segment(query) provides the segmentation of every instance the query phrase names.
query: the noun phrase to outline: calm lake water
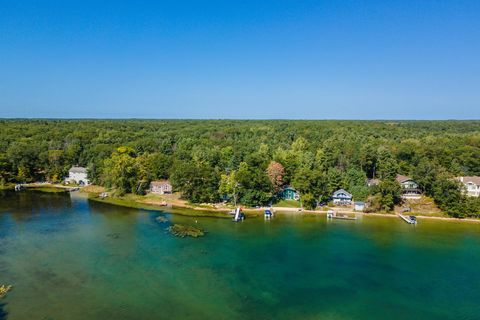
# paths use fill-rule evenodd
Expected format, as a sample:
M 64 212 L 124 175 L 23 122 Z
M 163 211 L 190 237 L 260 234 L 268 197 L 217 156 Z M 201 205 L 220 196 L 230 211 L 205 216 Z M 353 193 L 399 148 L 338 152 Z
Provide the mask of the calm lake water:
M 0 303 L 0 319 L 272 319 L 480 319 L 480 224 L 420 220 L 418 227 L 411 226 L 395 218 L 366 217 L 357 221 L 326 221 L 325 216 L 280 216 L 269 222 L 254 217 L 238 224 L 225 219 L 199 218 L 197 224 L 209 232 L 204 238 L 177 238 L 164 231 L 170 223 L 195 224 L 195 219 L 166 213 L 129 209 L 91 202 L 78 194 L 52 194 L 36 192 L 0 193 L 0 283 L 14 284 L 14 289 Z M 159 214 L 169 219 L 168 223 L 158 223 L 155 219 Z

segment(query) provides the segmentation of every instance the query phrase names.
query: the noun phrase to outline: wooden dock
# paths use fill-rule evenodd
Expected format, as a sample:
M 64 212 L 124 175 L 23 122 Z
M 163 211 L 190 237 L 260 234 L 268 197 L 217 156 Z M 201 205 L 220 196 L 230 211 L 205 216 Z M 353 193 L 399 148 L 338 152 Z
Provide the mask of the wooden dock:
M 398 214 L 399 217 L 407 223 L 410 224 L 416 224 L 417 222 L 416 220 L 411 218 L 407 216 L 401 215 L 403 214 Z
M 348 216 L 344 215 L 346 216 L 333 216 L 332 219 L 336 219 L 351 220 L 357 220 L 357 217 L 352 217 Z
M 342 213 L 336 214 L 338 213 L 332 210 L 329 210 L 327 213 L 327 219 L 333 219 L 350 220 L 357 220 L 357 217 L 355 216 L 349 216 L 346 214 Z

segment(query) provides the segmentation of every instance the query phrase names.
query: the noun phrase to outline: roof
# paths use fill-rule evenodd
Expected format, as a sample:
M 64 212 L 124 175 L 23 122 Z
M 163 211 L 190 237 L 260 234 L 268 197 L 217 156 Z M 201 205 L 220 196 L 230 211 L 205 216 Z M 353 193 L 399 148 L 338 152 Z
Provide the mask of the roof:
M 365 205 L 365 202 L 361 201 L 357 201 L 353 203 L 356 205 Z
M 151 182 L 151 186 L 157 186 L 166 185 L 170 185 L 170 182 L 167 180 L 156 180 Z
M 344 189 L 340 189 L 336 191 L 333 193 L 333 197 L 334 196 L 339 193 L 345 193 L 347 196 L 352 197 L 353 197 L 352 194 L 351 194 L 345 190 Z
M 478 185 L 480 185 L 480 176 L 465 176 L 463 177 L 458 177 L 456 178 L 465 184 L 470 183 L 472 183 Z
M 397 174 L 396 179 L 399 183 L 407 182 L 405 181 L 411 181 L 409 180 L 413 181 L 413 179 L 407 176 L 402 175 L 398 175 Z
M 374 185 L 378 185 L 380 182 L 380 180 L 378 179 L 367 179 L 367 184 Z
M 83 167 L 80 167 L 74 166 L 69 169 L 69 172 L 76 173 L 87 173 L 87 169 Z

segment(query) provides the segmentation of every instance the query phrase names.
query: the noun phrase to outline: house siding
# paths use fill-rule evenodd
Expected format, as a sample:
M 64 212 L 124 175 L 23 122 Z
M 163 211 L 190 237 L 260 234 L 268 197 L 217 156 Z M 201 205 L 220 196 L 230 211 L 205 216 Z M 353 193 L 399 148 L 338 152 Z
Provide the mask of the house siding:
M 82 185 L 89 185 L 88 175 L 86 169 L 81 167 L 77 167 L 79 168 L 74 168 L 70 169 L 69 174 L 66 180 L 68 181 L 72 181 L 78 184 Z

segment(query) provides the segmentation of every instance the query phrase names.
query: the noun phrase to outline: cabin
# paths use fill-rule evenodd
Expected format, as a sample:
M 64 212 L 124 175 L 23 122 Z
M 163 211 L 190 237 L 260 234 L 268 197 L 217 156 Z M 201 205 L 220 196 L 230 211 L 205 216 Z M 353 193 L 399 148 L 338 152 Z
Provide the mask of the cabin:
M 397 175 L 396 177 L 396 181 L 399 182 L 402 188 L 401 193 L 402 193 L 401 197 L 405 199 L 419 199 L 421 196 L 421 191 L 418 183 L 411 178 L 407 176 L 401 175 Z
M 76 166 L 72 166 L 69 170 L 69 174 L 67 178 L 65 180 L 68 182 L 72 182 L 82 186 L 85 186 L 90 184 L 88 177 L 87 169 L 83 167 Z
M 332 196 L 333 203 L 336 205 L 351 205 L 352 203 L 353 195 L 343 189 L 338 189 L 340 190 L 335 191 Z
M 152 181 L 150 184 L 150 192 L 156 194 L 162 194 L 160 195 L 167 194 L 171 194 L 173 189 L 171 184 L 170 184 L 168 180 L 159 180 L 157 181 Z
M 365 202 L 357 201 L 355 202 L 354 203 L 354 211 L 361 211 L 363 212 L 365 208 Z
M 296 201 L 300 200 L 300 194 L 293 188 L 289 186 L 286 186 L 281 190 L 279 194 L 279 198 L 286 200 L 296 200 Z
M 464 176 L 462 177 L 457 177 L 456 179 L 461 182 L 464 186 L 465 187 L 464 191 L 467 196 L 474 197 L 480 197 L 480 176 Z
M 380 184 L 380 180 L 378 179 L 367 179 L 366 181 L 366 185 L 367 187 L 371 187 L 376 186 Z

